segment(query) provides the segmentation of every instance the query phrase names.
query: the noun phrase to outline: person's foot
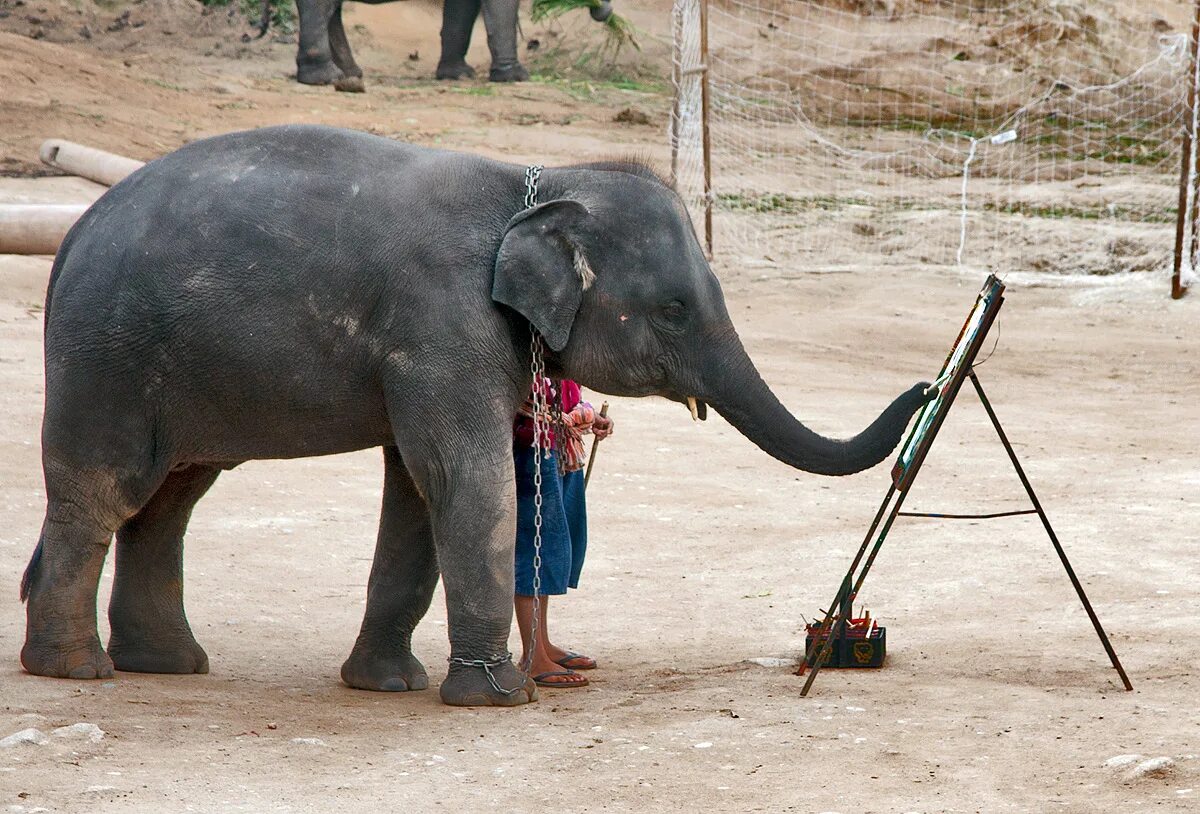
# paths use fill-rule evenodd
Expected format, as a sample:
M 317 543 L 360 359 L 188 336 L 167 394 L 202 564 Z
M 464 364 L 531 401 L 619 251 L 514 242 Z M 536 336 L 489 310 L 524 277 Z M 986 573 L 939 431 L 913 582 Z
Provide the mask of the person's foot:
M 569 670 L 589 670 L 596 669 L 598 665 L 594 658 L 558 647 L 551 644 L 547 651 L 550 659 L 556 664 Z
M 576 688 L 588 686 L 589 682 L 587 678 L 571 670 L 555 670 L 542 673 L 531 674 L 532 681 L 538 686 L 552 688 Z
M 519 663 L 522 670 L 539 686 L 553 688 L 574 688 L 588 686 L 588 679 L 570 669 L 565 669 L 549 659 L 545 652 L 540 650 L 531 665 L 525 656 Z

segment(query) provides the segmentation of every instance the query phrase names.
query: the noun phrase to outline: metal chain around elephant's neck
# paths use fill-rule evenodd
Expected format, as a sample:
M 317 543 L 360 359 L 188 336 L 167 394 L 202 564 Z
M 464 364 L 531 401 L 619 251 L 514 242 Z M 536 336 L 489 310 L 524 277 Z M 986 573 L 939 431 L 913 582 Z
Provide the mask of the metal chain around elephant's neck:
M 532 669 L 533 656 L 537 648 L 541 605 L 540 599 L 542 559 L 543 491 L 542 463 L 543 453 L 549 458 L 548 433 L 548 415 L 543 340 L 536 328 L 531 325 L 530 351 L 531 355 L 530 371 L 532 375 L 532 395 L 534 466 L 534 518 L 533 597 L 528 669 Z M 529 210 L 537 205 L 538 184 L 543 167 L 539 165 L 530 165 L 525 171 L 525 207 Z

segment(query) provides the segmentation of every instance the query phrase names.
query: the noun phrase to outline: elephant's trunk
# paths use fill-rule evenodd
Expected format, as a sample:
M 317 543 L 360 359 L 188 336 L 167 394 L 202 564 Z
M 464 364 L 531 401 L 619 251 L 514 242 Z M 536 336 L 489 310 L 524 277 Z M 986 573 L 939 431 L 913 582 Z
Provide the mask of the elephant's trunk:
M 918 384 L 895 399 L 867 429 L 847 440 L 830 439 L 810 430 L 788 411 L 764 382 L 738 339 L 734 336 L 721 342 L 720 363 L 709 367 L 702 392 L 697 395 L 709 403 L 740 432 L 766 452 L 783 462 L 801 470 L 821 475 L 848 475 L 867 469 L 883 461 L 897 446 L 911 417 L 929 399 L 926 395 L 927 384 Z

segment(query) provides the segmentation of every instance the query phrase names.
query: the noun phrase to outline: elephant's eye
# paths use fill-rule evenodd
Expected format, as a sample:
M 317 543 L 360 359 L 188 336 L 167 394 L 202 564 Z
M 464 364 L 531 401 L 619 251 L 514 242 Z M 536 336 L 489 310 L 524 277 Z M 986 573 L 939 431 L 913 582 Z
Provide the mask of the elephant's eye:
M 662 306 L 661 311 L 664 318 L 673 323 L 679 323 L 685 321 L 687 313 L 686 309 L 682 302 L 676 301 L 670 301 Z
M 658 323 L 659 328 L 676 333 L 683 330 L 688 322 L 688 309 L 678 300 L 671 300 L 670 303 L 665 303 L 659 306 L 659 311 L 653 318 L 653 322 Z

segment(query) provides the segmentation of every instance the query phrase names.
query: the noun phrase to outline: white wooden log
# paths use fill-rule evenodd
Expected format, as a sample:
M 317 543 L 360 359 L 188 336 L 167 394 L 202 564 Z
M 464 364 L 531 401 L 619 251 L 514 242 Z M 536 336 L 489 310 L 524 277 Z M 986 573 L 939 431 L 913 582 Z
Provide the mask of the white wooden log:
M 61 139 L 49 139 L 42 143 L 39 152 L 41 162 L 72 174 L 109 186 L 114 185 L 136 170 L 144 166 L 144 162 L 122 156 Z
M 70 228 L 90 206 L 86 204 L 0 204 L 0 254 L 29 254 L 54 255 Z

